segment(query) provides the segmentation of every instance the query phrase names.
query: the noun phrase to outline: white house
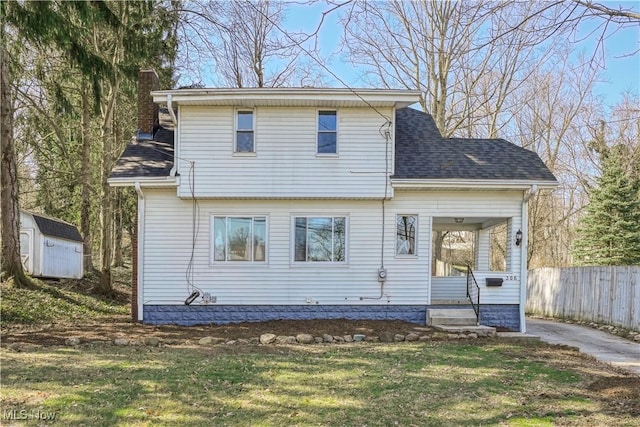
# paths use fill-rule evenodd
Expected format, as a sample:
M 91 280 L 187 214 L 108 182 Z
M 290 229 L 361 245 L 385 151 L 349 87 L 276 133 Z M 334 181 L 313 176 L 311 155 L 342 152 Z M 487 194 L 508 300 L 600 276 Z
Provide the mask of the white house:
M 482 324 L 523 331 L 526 272 L 527 201 L 537 190 L 556 186 L 558 182 L 536 154 L 501 139 L 443 139 L 430 115 L 408 107 L 419 99 L 416 92 L 403 90 L 291 88 L 155 90 L 158 78 L 153 71 L 141 71 L 139 89 L 139 128 L 137 138 L 126 148 L 108 179 L 112 186 L 134 186 L 138 194 L 138 220 L 134 259 L 133 317 L 137 320 L 154 324 L 165 323 L 188 324 L 312 318 L 399 319 L 424 324 L 426 308 L 472 301 Z M 431 276 L 434 259 L 434 235 L 465 231 L 472 239 L 471 275 Z M 505 256 L 499 271 L 490 271 L 491 232 L 502 226 Z
M 34 277 L 68 278 L 81 279 L 83 274 L 83 240 L 76 226 L 61 220 L 24 210 L 20 210 L 20 237 L 21 259 L 25 270 Z

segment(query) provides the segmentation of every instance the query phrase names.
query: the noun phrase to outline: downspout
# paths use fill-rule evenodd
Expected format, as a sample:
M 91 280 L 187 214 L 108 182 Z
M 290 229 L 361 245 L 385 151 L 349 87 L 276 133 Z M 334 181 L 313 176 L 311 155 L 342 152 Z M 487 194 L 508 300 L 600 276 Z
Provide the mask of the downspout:
M 167 107 L 172 123 L 174 127 L 174 163 L 169 175 L 172 177 L 175 177 L 177 172 L 177 160 L 179 157 L 179 139 L 177 129 L 177 118 L 173 109 L 172 104 L 172 94 L 167 94 Z
M 521 280 L 520 291 L 520 302 L 519 306 L 520 316 L 520 328 L 522 333 L 526 333 L 525 312 L 527 285 L 527 265 L 528 243 L 528 201 L 538 192 L 538 186 L 534 183 L 523 197 L 521 208 L 521 228 L 523 236 L 520 251 L 520 276 Z
M 144 281 L 144 248 L 145 226 L 145 197 L 139 181 L 135 182 L 135 189 L 138 196 L 138 216 L 137 220 L 138 224 L 137 249 L 137 299 L 136 303 L 138 308 L 138 321 L 143 321 Z

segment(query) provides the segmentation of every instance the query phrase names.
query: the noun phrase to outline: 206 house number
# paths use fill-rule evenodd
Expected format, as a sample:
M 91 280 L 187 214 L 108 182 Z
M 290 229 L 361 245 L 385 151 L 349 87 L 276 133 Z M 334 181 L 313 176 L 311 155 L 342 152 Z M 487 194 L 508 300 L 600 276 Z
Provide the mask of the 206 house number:
M 506 275 L 505 280 L 508 281 L 513 281 L 517 280 L 517 276 L 515 275 Z

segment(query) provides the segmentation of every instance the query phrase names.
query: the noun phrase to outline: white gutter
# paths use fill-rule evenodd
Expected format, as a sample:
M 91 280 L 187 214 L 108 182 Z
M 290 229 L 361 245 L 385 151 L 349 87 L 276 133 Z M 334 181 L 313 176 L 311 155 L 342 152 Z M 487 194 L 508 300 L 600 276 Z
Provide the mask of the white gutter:
M 143 321 L 143 310 L 144 275 L 144 247 L 145 225 L 145 197 L 141 187 L 140 182 L 135 182 L 135 189 L 138 195 L 138 227 L 137 234 L 138 232 L 137 241 L 137 293 L 138 321 Z
M 167 106 L 171 120 L 175 130 L 174 133 L 174 162 L 169 174 L 171 177 L 175 177 L 177 170 L 177 166 L 178 150 L 179 146 L 178 141 L 176 136 L 179 134 L 177 127 L 177 119 L 174 111 L 172 105 L 172 95 L 170 92 L 166 97 Z
M 134 178 L 109 178 L 107 181 L 110 186 L 115 187 L 133 186 L 140 185 L 146 187 L 169 187 L 174 186 L 178 184 L 178 177 L 153 177 L 143 178 L 138 177 Z
M 527 266 L 528 244 L 528 201 L 538 192 L 538 186 L 534 184 L 530 187 L 529 191 L 524 194 L 521 206 L 521 221 L 522 241 L 520 249 L 521 253 L 520 266 L 520 277 L 521 281 L 520 290 L 520 304 L 519 304 L 521 332 L 526 334 L 526 326 L 525 311 L 527 287 Z
M 391 183 L 394 188 L 401 189 L 448 189 L 453 187 L 475 189 L 479 188 L 490 189 L 501 189 L 528 190 L 534 186 L 537 188 L 554 188 L 558 185 L 557 181 L 542 181 L 520 180 L 513 180 L 509 181 L 503 180 L 469 180 L 447 179 L 392 179 Z

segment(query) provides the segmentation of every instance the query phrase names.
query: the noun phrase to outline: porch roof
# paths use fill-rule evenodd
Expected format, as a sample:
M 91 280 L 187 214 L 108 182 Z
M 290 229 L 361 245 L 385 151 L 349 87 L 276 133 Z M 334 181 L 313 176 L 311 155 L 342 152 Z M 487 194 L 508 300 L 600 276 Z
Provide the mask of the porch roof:
M 404 108 L 396 110 L 396 142 L 395 173 L 393 179 L 407 180 L 411 179 L 424 180 L 468 180 L 526 182 L 557 184 L 555 177 L 536 153 L 523 148 L 503 139 L 484 139 L 444 138 L 440 133 L 431 115 L 411 108 Z

